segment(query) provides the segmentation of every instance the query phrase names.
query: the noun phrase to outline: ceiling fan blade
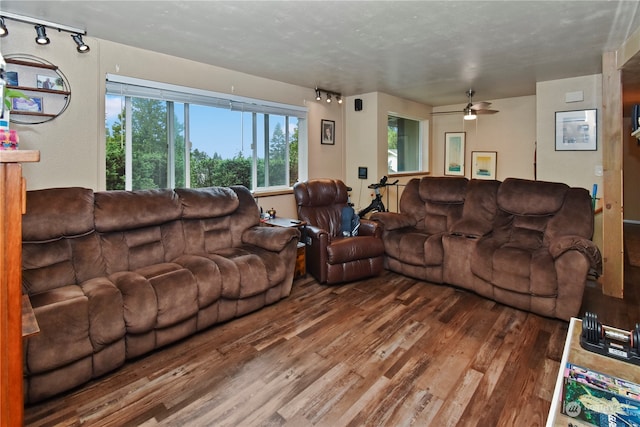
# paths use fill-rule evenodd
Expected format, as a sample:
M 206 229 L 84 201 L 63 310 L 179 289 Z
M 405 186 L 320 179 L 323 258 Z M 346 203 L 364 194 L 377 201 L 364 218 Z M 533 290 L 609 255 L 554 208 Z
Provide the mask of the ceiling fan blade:
M 474 110 L 476 114 L 494 114 L 500 111 L 498 110 L 485 109 L 482 109 L 478 110 Z
M 491 102 L 476 102 L 471 105 L 471 107 L 472 109 L 477 110 L 484 109 L 488 109 L 491 104 Z

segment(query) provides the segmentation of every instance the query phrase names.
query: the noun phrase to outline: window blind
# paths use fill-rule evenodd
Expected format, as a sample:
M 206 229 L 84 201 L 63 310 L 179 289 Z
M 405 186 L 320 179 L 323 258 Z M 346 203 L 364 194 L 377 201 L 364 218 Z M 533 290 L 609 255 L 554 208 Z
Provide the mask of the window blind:
M 230 109 L 234 111 L 280 115 L 297 117 L 301 119 L 306 118 L 307 109 L 303 107 L 221 93 L 194 88 L 112 74 L 107 74 L 106 81 L 106 94 L 113 95 L 136 97 L 190 104 L 195 104 Z

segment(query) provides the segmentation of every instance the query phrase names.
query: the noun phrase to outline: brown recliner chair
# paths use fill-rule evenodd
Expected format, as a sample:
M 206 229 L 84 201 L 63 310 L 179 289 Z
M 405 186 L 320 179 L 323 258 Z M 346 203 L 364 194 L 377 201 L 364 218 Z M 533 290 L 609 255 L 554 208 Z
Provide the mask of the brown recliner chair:
M 343 237 L 341 220 L 342 209 L 348 206 L 348 189 L 341 180 L 325 179 L 312 179 L 305 182 L 296 183 L 293 188 L 299 219 L 307 222 L 306 233 L 307 252 L 306 257 L 308 271 L 321 283 L 332 284 L 356 280 L 376 275 L 382 272 L 384 249 L 379 226 L 375 222 L 361 219 L 357 236 Z

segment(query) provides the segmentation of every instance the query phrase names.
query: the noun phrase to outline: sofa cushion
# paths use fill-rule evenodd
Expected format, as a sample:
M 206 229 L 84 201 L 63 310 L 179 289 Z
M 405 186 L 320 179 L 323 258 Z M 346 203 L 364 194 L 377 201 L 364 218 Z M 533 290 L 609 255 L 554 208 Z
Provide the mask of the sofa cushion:
M 76 285 L 69 285 L 60 287 L 29 297 L 41 332 L 25 340 L 25 368 L 27 373 L 41 373 L 55 369 L 92 355 L 93 348 L 89 335 L 89 301 L 80 287 Z
M 566 192 L 569 188 L 567 184 L 554 182 L 534 181 L 512 178 L 508 178 L 499 186 L 497 197 L 497 203 L 499 208 L 506 212 L 517 215 L 526 215 L 530 216 L 541 215 L 550 215 L 555 213 L 561 208 L 564 201 Z
M 450 229 L 451 233 L 471 237 L 480 237 L 489 233 L 492 229 L 493 221 L 495 217 L 497 209 L 496 202 L 498 190 L 501 182 L 493 180 L 482 180 L 472 179 L 467 185 L 463 210 L 461 219 L 454 224 Z
M 22 225 L 23 241 L 34 242 L 47 241 L 64 237 L 84 235 L 94 230 L 94 195 L 92 190 L 78 187 L 72 188 L 59 188 L 29 191 L 26 198 L 27 212 L 22 218 Z
M 37 243 L 33 242 L 23 242 L 22 248 L 23 292 L 31 295 L 71 284 L 78 284 L 91 278 L 105 275 L 105 268 L 99 239 L 95 231 L 89 234 L 73 238 L 68 238 Z
M 183 209 L 182 217 L 188 219 L 194 219 L 220 217 L 233 213 L 239 207 L 239 200 L 237 195 L 232 189 L 225 187 L 208 187 L 210 188 L 187 189 L 176 189 L 175 191 L 179 198 Z
M 95 227 L 97 231 L 102 232 L 122 231 L 164 224 L 172 220 L 180 219 L 182 212 L 182 206 L 175 192 L 169 189 L 162 189 L 158 190 L 114 191 L 95 192 Z
M 463 177 L 425 177 L 420 180 L 419 193 L 422 200 L 424 200 L 424 222 L 422 227 L 429 234 L 435 234 L 449 231 L 450 227 L 461 218 L 468 179 Z
M 330 264 L 337 264 L 354 261 L 360 259 L 365 259 L 384 255 L 384 246 L 381 239 L 371 236 L 356 236 L 354 237 L 340 237 L 332 239 L 331 243 L 327 247 L 327 253 L 328 257 L 327 262 Z

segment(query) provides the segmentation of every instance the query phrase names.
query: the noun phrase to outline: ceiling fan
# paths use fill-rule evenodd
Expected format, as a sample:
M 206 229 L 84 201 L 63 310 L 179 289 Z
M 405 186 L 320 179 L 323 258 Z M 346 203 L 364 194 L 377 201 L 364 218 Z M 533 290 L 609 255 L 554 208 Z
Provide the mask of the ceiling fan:
M 475 120 L 478 114 L 494 114 L 498 112 L 498 110 L 494 110 L 489 108 L 491 104 L 490 102 L 478 102 L 474 103 L 472 98 L 475 93 L 473 89 L 470 89 L 465 93 L 468 98 L 468 103 L 463 110 L 436 112 L 432 113 L 432 115 L 463 113 L 465 120 Z

